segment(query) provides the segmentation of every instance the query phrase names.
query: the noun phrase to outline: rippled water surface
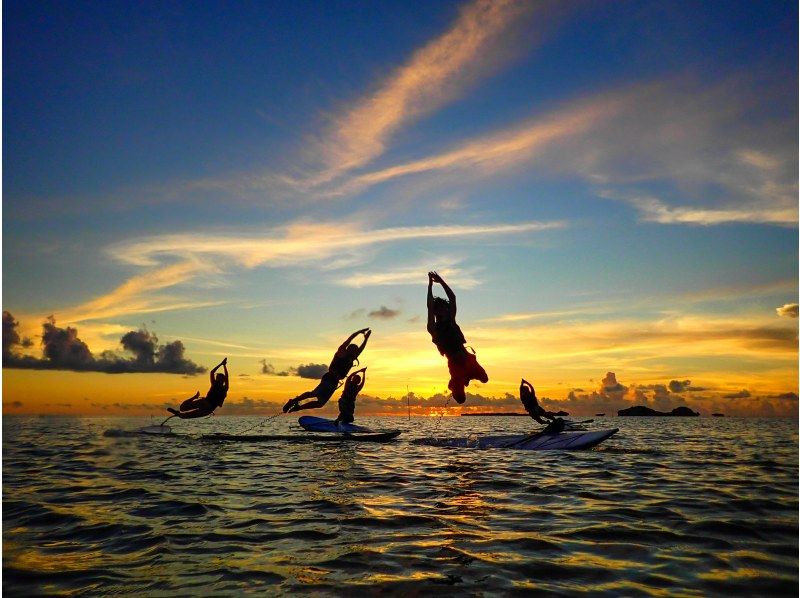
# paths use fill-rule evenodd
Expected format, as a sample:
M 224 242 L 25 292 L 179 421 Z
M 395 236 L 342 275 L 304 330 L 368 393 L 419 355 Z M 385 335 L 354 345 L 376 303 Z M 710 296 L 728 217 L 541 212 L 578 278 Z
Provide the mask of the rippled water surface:
M 607 418 L 592 427 L 619 427 L 621 431 L 596 449 L 581 452 L 450 449 L 410 444 L 407 439 L 425 437 L 435 430 L 440 437 L 529 430 L 527 418 L 359 418 L 358 423 L 376 428 L 402 428 L 405 434 L 390 444 L 219 443 L 200 441 L 199 432 L 241 432 L 264 419 L 224 417 L 175 424 L 179 437 L 126 436 L 117 432 L 153 423 L 145 418 L 3 418 L 3 588 L 10 596 L 49 593 L 78 594 L 311 594 L 499 595 L 540 593 L 550 595 L 796 595 L 798 582 L 798 440 L 796 420 L 713 418 Z M 294 434 L 297 421 L 285 416 L 252 432 Z

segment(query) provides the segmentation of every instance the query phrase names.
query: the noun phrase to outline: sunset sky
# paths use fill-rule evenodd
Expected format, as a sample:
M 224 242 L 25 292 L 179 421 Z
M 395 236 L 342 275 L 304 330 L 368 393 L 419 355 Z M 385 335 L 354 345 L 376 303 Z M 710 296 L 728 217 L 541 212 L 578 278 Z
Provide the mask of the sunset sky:
M 684 403 L 706 414 L 796 416 L 798 407 L 798 135 L 797 4 L 792 2 L 380 2 L 34 2 L 3 2 L 3 295 L 4 323 L 3 413 L 154 414 L 208 386 L 208 374 L 191 372 L 229 358 L 232 390 L 219 414 L 272 414 L 285 400 L 317 383 L 297 375 L 299 365 L 328 363 L 336 346 L 354 330 L 370 325 L 374 332 L 360 363 L 369 367 L 357 414 L 405 412 L 408 391 L 418 414 L 446 404 L 447 367 L 425 331 L 426 271 L 438 270 L 458 294 L 459 323 L 490 377 L 488 384 L 472 384 L 465 409 L 521 410 L 516 395 L 521 376 L 533 382 L 546 405 L 582 415 L 640 404 L 667 409 Z M 124 350 L 119 340 L 132 330 L 125 347 L 155 347 L 155 361 Z M 337 394 L 324 413 L 334 413 Z

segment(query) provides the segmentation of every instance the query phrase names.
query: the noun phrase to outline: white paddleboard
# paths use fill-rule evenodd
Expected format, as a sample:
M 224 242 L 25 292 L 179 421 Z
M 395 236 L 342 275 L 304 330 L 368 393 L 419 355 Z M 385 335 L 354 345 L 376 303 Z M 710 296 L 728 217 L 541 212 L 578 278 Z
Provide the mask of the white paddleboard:
M 449 439 L 425 438 L 412 441 L 416 444 L 420 444 L 432 446 L 485 449 L 490 448 L 502 448 L 520 450 L 578 450 L 591 448 L 599 444 L 616 433 L 618 428 L 592 431 L 568 431 L 557 434 L 540 434 L 489 436 L 473 436 L 465 438 L 453 438 Z

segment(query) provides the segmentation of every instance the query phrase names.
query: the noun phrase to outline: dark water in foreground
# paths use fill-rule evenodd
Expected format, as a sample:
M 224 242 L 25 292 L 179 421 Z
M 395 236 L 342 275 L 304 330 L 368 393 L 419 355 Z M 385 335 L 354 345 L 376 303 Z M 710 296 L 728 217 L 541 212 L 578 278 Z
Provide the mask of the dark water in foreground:
M 605 418 L 603 427 L 620 427 L 619 433 L 594 450 L 583 452 L 544 452 L 456 449 L 411 445 L 406 439 L 429 435 L 436 419 L 360 418 L 359 424 L 408 430 L 392 444 L 226 444 L 202 442 L 192 437 L 107 437 L 105 429 L 131 429 L 151 423 L 149 418 L 3 418 L 3 423 L 3 589 L 10 597 L 40 593 L 182 595 L 297 594 L 502 595 L 540 593 L 550 595 L 796 595 L 798 584 L 798 444 L 797 421 L 689 418 Z M 526 418 L 469 418 L 442 419 L 438 435 L 464 436 L 471 432 L 528 431 Z M 263 418 L 220 417 L 179 423 L 173 429 L 190 433 L 243 431 Z M 286 416 L 253 432 L 289 433 L 296 420 Z

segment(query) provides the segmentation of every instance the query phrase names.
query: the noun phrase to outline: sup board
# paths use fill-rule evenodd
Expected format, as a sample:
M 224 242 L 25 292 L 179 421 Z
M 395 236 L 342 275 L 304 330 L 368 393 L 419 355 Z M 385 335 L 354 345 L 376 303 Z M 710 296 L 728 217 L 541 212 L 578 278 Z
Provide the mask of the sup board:
M 368 428 L 352 424 L 342 423 L 337 423 L 333 420 L 312 416 L 301 416 L 298 420 L 299 425 L 305 430 L 313 432 L 336 432 L 340 433 L 344 432 L 351 433 L 355 432 L 364 433 L 375 432 Z
M 401 431 L 396 430 L 392 431 L 380 432 L 323 434 L 293 435 L 240 435 L 219 433 L 202 435 L 201 439 L 206 441 L 237 442 L 266 442 L 277 441 L 300 442 L 388 442 L 400 435 Z
M 487 436 L 473 436 L 466 438 L 439 439 L 435 438 L 426 438 L 413 440 L 412 443 L 433 446 L 463 448 L 503 448 L 521 450 L 575 450 L 588 449 L 596 446 L 618 432 L 618 428 L 592 431 L 568 431 L 557 434 L 542 434 Z
M 138 429 L 138 433 L 144 434 L 157 435 L 166 435 L 173 434 L 171 427 L 161 424 L 163 425 L 154 425 L 143 427 Z

